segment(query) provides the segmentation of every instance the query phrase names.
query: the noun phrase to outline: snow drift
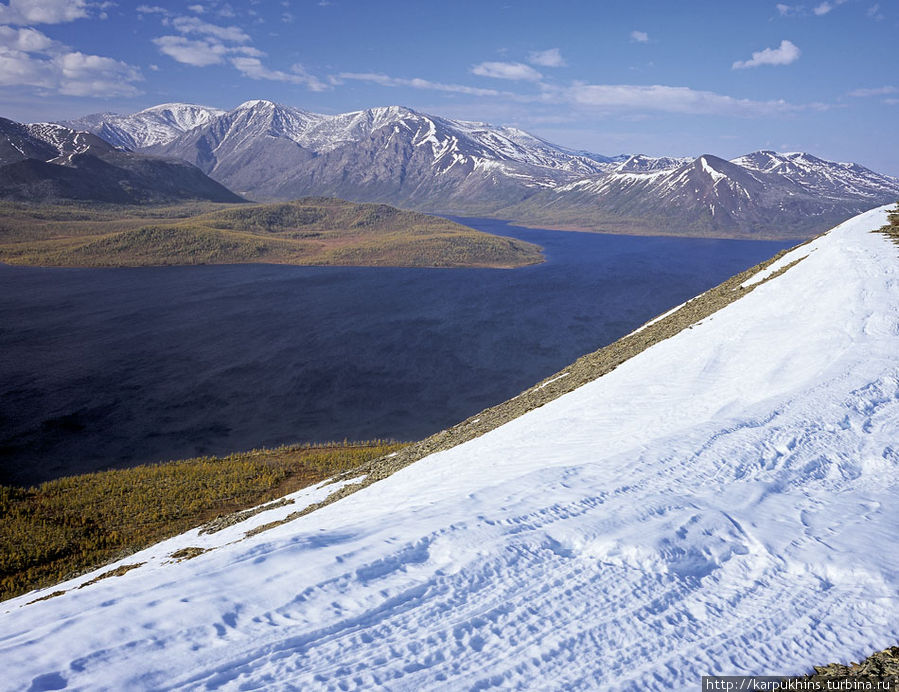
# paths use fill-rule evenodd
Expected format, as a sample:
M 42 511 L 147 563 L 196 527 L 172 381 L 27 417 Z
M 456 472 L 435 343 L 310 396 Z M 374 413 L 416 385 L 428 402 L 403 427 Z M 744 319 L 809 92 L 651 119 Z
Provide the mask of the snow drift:
M 792 253 L 781 265 L 805 258 L 713 316 L 634 357 L 611 373 L 464 445 L 432 455 L 351 496 L 245 540 L 244 531 L 298 508 L 277 508 L 210 537 L 190 532 L 123 561 L 146 565 L 76 590 L 95 573 L 63 586 L 66 594 L 28 605 L 39 593 L 0 604 L 0 656 L 4 662 L 3 689 L 239 689 L 330 688 L 451 689 L 517 688 L 696 689 L 701 674 L 795 674 L 827 661 L 857 658 L 899 640 L 899 509 L 894 499 L 899 488 L 899 247 L 871 230 L 886 223 L 886 208 L 864 213 Z M 218 547 L 187 562 L 164 557 L 181 546 Z M 330 490 L 318 487 L 297 494 L 297 504 L 316 502 Z

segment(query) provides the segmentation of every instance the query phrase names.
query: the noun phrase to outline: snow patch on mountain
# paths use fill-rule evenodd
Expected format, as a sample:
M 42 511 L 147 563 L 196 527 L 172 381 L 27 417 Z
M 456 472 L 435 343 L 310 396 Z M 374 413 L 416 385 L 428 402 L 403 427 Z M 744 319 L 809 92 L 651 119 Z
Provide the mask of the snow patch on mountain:
M 223 110 L 199 105 L 179 103 L 167 103 L 154 106 L 132 114 L 124 115 L 109 113 L 95 114 L 60 123 L 71 128 L 91 131 L 115 146 L 133 150 L 167 142 L 188 131 L 206 124 L 214 118 L 223 114 Z

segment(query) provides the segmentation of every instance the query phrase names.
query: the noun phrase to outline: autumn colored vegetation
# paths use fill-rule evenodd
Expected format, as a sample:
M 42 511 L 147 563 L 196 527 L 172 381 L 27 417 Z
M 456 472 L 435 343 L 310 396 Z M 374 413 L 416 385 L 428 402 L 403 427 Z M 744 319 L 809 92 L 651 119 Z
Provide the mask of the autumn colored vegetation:
M 30 488 L 0 486 L 0 599 L 6 599 L 78 575 L 220 516 L 267 502 L 404 447 L 402 443 L 378 441 L 321 445 L 298 445 L 233 454 L 225 457 L 206 457 L 61 478 Z
M 879 229 L 879 231 L 885 233 L 899 243 L 899 204 L 898 202 L 896 208 L 892 210 L 888 213 L 888 223 Z
M 197 203 L 157 207 L 70 204 L 52 206 L 0 203 L 0 262 L 31 265 L 96 267 L 252 263 L 275 263 L 307 265 L 459 267 L 463 266 L 512 267 L 541 262 L 540 247 L 521 241 L 480 232 L 445 219 L 377 204 L 357 204 L 319 196 L 283 203 L 257 205 Z

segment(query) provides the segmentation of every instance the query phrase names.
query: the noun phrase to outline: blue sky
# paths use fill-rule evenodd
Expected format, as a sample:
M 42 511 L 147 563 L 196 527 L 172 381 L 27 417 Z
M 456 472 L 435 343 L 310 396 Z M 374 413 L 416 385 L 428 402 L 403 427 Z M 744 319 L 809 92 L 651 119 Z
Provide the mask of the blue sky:
M 263 98 L 317 112 L 334 113 L 386 105 L 403 105 L 438 115 L 518 126 L 560 144 L 606 154 L 694 155 L 711 153 L 728 158 L 757 149 L 804 150 L 832 160 L 854 160 L 881 172 L 899 176 L 899 149 L 895 138 L 899 113 L 899 60 L 895 51 L 899 12 L 897 0 L 813 0 L 808 3 L 568 0 L 519 2 L 490 0 L 441 2 L 393 0 L 185 0 L 181 2 L 112 2 L 101 0 L 0 0 L 0 115 L 23 121 L 67 118 L 100 111 L 130 112 L 163 102 L 179 101 L 231 108 L 248 99 Z

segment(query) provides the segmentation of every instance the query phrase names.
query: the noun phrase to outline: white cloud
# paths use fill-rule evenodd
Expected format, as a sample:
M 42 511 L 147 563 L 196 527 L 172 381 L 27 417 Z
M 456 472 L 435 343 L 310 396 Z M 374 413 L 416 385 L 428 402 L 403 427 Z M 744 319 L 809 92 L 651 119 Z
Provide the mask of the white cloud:
M 256 57 L 232 57 L 229 62 L 245 76 L 252 79 L 278 81 L 304 85 L 312 91 L 324 91 L 329 87 L 309 73 L 299 64 L 292 65 L 290 72 L 269 69 Z
M 866 15 L 870 18 L 876 21 L 881 21 L 885 18 L 883 14 L 880 10 L 880 3 L 876 3 L 867 9 Z
M 0 4 L 0 23 L 5 24 L 22 25 L 53 24 L 73 21 L 77 19 L 87 17 L 89 13 L 87 0 L 9 0 L 9 4 Z
M 204 36 L 211 36 L 221 41 L 240 43 L 245 43 L 250 41 L 250 37 L 241 28 L 234 26 L 229 26 L 223 27 L 206 22 L 196 17 L 179 16 L 174 18 L 171 23 L 174 28 L 179 32 L 183 34 L 196 34 Z
M 542 74 L 533 68 L 523 63 L 495 62 L 484 62 L 471 67 L 471 72 L 476 75 L 494 78 L 513 80 L 537 81 L 542 79 Z
M 181 63 L 201 67 L 229 63 L 244 76 L 251 79 L 277 81 L 303 85 L 313 91 L 322 91 L 330 88 L 299 64 L 292 66 L 288 72 L 267 67 L 262 61 L 266 53 L 250 45 L 251 37 L 238 26 L 222 26 L 205 21 L 195 16 L 165 16 L 162 23 L 175 29 L 181 35 L 166 35 L 155 38 L 153 42 L 162 53 Z M 219 15 L 233 13 L 228 5 L 218 10 Z M 145 10 L 156 12 L 156 8 L 143 6 Z
M 15 50 L 27 52 L 44 52 L 62 45 L 51 39 L 40 31 L 30 28 L 22 28 L 16 29 L 6 26 L 0 26 L 0 47 Z
M 822 16 L 829 13 L 838 6 L 847 1 L 845 0 L 832 0 L 832 2 L 825 1 L 814 7 L 813 11 L 816 16 Z
M 229 52 L 229 48 L 219 41 L 202 39 L 198 40 L 189 39 L 183 36 L 167 35 L 152 39 L 154 43 L 162 53 L 181 63 L 202 67 L 222 63 L 224 58 Z
M 788 17 L 791 16 L 800 16 L 806 14 L 806 8 L 802 5 L 790 5 L 782 3 L 777 3 L 776 8 L 780 16 Z
M 796 45 L 787 40 L 783 40 L 778 48 L 767 48 L 761 51 L 753 52 L 751 60 L 733 62 L 732 69 L 743 69 L 765 65 L 788 65 L 795 61 L 799 58 L 801 51 Z
M 197 14 L 203 14 L 206 8 L 200 4 L 195 4 L 193 5 L 189 5 L 187 9 Z
M 112 96 L 127 96 L 139 93 L 134 83 L 143 80 L 138 68 L 108 57 L 86 54 L 76 51 L 32 28 L 15 29 L 7 26 L 0 26 L 0 86 L 32 87 L 66 95 L 107 97 Z
M 649 41 L 649 37 L 647 33 L 642 31 L 635 30 L 631 32 L 630 37 L 633 42 L 645 43 Z
M 106 57 L 84 54 L 77 51 L 63 54 L 53 61 L 60 70 L 62 78 L 59 87 L 60 93 L 77 96 L 91 96 L 134 95 L 138 90 L 131 83 L 142 79 L 138 69 L 123 62 Z
M 576 105 L 630 111 L 656 111 L 686 114 L 761 116 L 794 111 L 800 109 L 782 100 L 764 102 L 736 98 L 712 92 L 696 90 L 686 87 L 676 87 L 661 85 L 642 86 L 638 85 L 603 85 L 577 84 L 560 90 L 549 89 L 544 93 L 543 100 L 568 102 Z
M 532 51 L 529 55 L 529 61 L 531 64 L 538 65 L 545 67 L 563 67 L 567 65 L 558 48 L 553 48 L 541 51 Z
M 158 6 L 143 5 L 139 5 L 136 9 L 137 12 L 142 15 L 145 14 L 159 14 L 165 16 L 169 16 L 170 12 L 166 9 L 162 7 Z
M 899 93 L 899 88 L 892 86 L 882 86 L 884 87 L 872 88 L 862 88 L 849 92 L 848 96 L 855 97 L 866 97 L 890 95 Z
M 460 85 L 440 83 L 418 78 L 397 78 L 378 73 L 341 73 L 331 80 L 333 84 L 340 84 L 342 80 L 350 80 L 370 82 L 387 87 L 407 87 L 456 93 L 478 96 L 497 96 L 504 95 L 504 92 L 491 89 L 485 89 Z

